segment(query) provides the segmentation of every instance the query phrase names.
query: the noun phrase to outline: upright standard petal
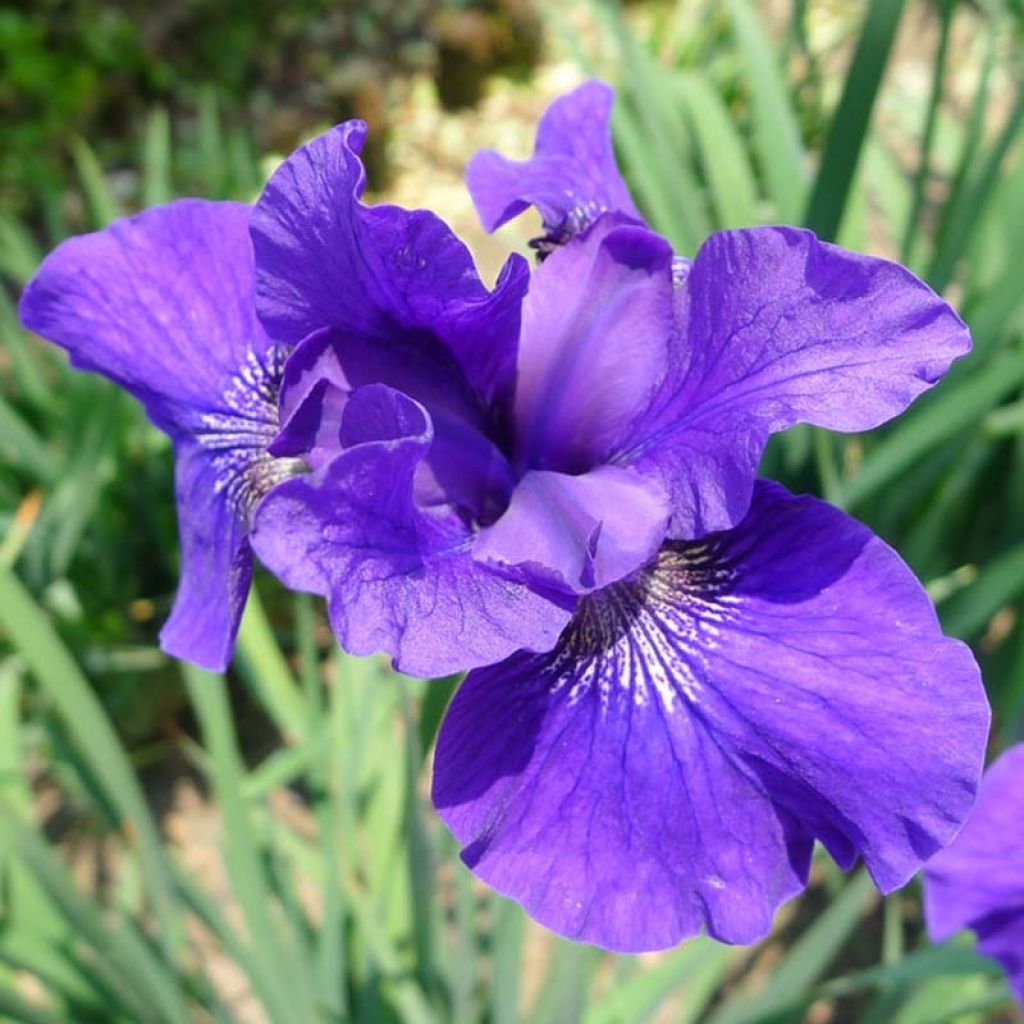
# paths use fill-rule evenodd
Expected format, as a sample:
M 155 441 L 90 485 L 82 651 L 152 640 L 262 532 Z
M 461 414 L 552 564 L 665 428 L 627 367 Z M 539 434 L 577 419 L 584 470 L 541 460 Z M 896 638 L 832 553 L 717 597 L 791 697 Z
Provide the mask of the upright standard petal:
M 507 159 L 493 150 L 481 151 L 468 162 L 465 180 L 485 230 L 493 231 L 533 205 L 540 211 L 546 236 L 538 245 L 544 249 L 563 243 L 587 228 L 604 212 L 618 212 L 640 221 L 641 218 L 618 171 L 612 146 L 609 120 L 615 92 L 604 83 L 593 79 L 553 101 L 539 122 L 533 158 L 520 162 Z
M 246 538 L 249 513 L 265 492 L 294 468 L 291 461 L 272 458 L 265 449 L 277 431 L 277 390 L 286 351 L 272 344 L 256 319 L 253 303 L 253 260 L 249 232 L 250 208 L 242 204 L 183 200 L 116 222 L 103 231 L 68 240 L 47 257 L 21 297 L 20 314 L 25 325 L 69 351 L 73 365 L 105 374 L 140 399 L 153 422 L 173 438 L 177 454 L 177 507 L 182 546 L 182 579 L 172 615 L 160 637 L 166 651 L 214 670 L 226 668 L 251 575 L 251 553 Z
M 758 461 L 768 435 L 802 421 L 845 432 L 871 429 L 894 416 L 943 376 L 952 361 L 970 350 L 969 332 L 950 306 L 904 268 L 884 260 L 849 252 L 816 239 L 810 231 L 772 226 L 721 232 L 705 241 L 677 295 L 677 326 L 668 360 L 672 371 L 617 459 L 660 474 L 675 501 L 672 536 L 687 538 L 734 525 L 745 513 Z
M 956 839 L 929 862 L 925 871 L 925 915 L 931 940 L 941 942 L 965 927 L 976 931 L 981 952 L 998 960 L 1005 970 L 1018 1000 L 1024 1005 L 1024 743 L 1009 749 L 994 763 L 983 778 L 976 807 Z
M 673 314 L 672 253 L 668 243 L 643 227 L 622 224 L 620 218 L 605 216 L 584 239 L 562 248 L 534 272 L 524 304 L 515 401 L 517 467 L 579 473 L 607 460 L 623 443 L 638 416 L 650 405 L 666 375 Z
M 384 650 L 402 670 L 415 675 L 438 676 L 497 661 L 519 648 L 549 649 L 570 617 L 569 601 L 543 597 L 514 576 L 475 562 L 469 551 L 470 532 L 461 517 L 449 508 L 422 509 L 415 500 L 416 476 L 432 443 L 432 428 L 426 411 L 406 396 L 380 383 L 355 391 L 345 407 L 341 433 L 351 445 L 315 475 L 287 480 L 266 497 L 256 512 L 252 541 L 257 554 L 287 585 L 327 596 L 332 628 L 346 649 L 358 655 Z
M 583 600 L 554 652 L 543 656 L 518 653 L 501 665 L 472 672 L 455 696 L 439 735 L 433 797 L 444 820 L 465 847 L 463 858 L 483 880 L 516 899 L 539 921 L 562 934 L 626 952 L 664 948 L 703 929 L 724 942 L 751 942 L 766 933 L 777 905 L 805 884 L 814 839 L 820 839 L 844 868 L 860 856 L 884 891 L 901 885 L 954 834 L 971 807 L 983 757 L 989 713 L 975 662 L 965 645 L 942 636 L 925 592 L 895 553 L 863 527 L 828 505 L 761 482 L 743 524 L 698 543 L 671 542 L 651 568 Z
M 359 337 L 387 351 L 396 340 L 435 339 L 447 347 L 478 394 L 487 402 L 508 397 L 513 385 L 520 302 L 528 284 L 528 269 L 522 257 L 511 257 L 493 292 L 488 292 L 478 277 L 469 250 L 436 215 L 425 210 L 411 211 L 388 205 L 368 207 L 359 202 L 366 178 L 359 157 L 366 130 L 363 122 L 348 121 L 295 151 L 272 176 L 257 204 L 251 224 L 257 269 L 257 308 L 265 326 L 275 338 L 294 343 L 325 326 Z

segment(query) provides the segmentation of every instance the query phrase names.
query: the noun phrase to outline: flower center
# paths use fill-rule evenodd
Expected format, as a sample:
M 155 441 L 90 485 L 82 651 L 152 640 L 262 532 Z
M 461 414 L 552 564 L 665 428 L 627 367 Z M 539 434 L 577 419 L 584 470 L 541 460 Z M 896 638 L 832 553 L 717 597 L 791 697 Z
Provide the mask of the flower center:
M 231 379 L 222 399 L 228 410 L 203 414 L 196 435 L 198 442 L 211 453 L 216 477 L 214 493 L 225 494 L 230 505 L 241 518 L 247 519 L 261 498 L 276 484 L 306 468 L 301 459 L 275 457 L 266 450 L 279 431 L 278 395 L 289 348 L 276 344 L 260 357 L 249 351 L 245 363 Z

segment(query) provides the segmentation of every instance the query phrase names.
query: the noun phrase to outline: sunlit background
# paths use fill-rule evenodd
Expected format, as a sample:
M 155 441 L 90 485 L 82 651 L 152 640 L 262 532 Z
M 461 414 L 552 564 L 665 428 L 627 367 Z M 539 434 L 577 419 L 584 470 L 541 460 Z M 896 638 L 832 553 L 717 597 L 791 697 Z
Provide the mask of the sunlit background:
M 461 179 L 467 157 L 484 145 L 525 158 L 545 103 L 592 74 L 619 88 L 614 127 L 620 165 L 644 214 L 685 255 L 718 227 L 781 222 L 807 225 L 848 247 L 902 260 L 955 303 L 974 331 L 975 353 L 890 427 L 848 437 L 800 427 L 772 441 L 761 473 L 838 503 L 894 544 L 929 587 L 947 631 L 973 644 L 995 709 L 993 753 L 1024 736 L 1024 197 L 1024 8 L 1019 0 L 705 0 L 569 3 L 558 0 L 317 0 L 149 4 L 136 0 L 40 0 L 0 8 L 0 878 L 0 1020 L 32 1022 L 548 1022 L 633 1022 L 941 1024 L 1021 1020 L 997 966 L 975 955 L 969 934 L 936 949 L 924 938 L 917 884 L 883 901 L 863 875 L 842 876 L 822 854 L 807 893 L 781 910 L 773 936 L 748 950 L 697 939 L 664 954 L 622 958 L 553 938 L 471 879 L 428 802 L 430 747 L 455 682 L 397 678 L 382 661 L 353 661 L 335 648 L 320 605 L 260 576 L 226 679 L 181 666 L 159 652 L 155 636 L 172 602 L 178 567 L 171 449 L 132 400 L 104 380 L 68 370 L 63 356 L 17 326 L 16 296 L 44 253 L 62 238 L 178 195 L 253 199 L 277 161 L 319 130 L 353 115 L 369 121 L 369 200 L 435 208 L 470 243 L 487 278 L 537 231 L 529 217 L 489 238 L 480 230 Z

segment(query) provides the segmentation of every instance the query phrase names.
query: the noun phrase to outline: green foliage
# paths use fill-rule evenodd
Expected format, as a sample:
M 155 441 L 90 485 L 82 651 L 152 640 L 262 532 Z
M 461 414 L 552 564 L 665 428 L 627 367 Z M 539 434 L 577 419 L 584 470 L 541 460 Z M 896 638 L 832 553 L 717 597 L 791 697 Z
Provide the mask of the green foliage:
M 823 1001 L 842 1019 L 910 1024 L 1008 1019 L 1006 982 L 965 936 L 936 949 L 923 938 L 916 888 L 881 903 L 863 874 L 845 880 L 822 859 L 811 892 L 780 918 L 779 932 L 755 950 L 730 949 L 701 937 L 657 958 L 614 957 L 542 936 L 514 906 L 474 884 L 424 798 L 424 766 L 455 682 L 399 679 L 376 660 L 351 660 L 330 645 L 318 606 L 262 580 L 241 627 L 238 661 L 228 679 L 171 664 L 154 646 L 176 579 L 170 450 L 133 403 L 103 381 L 69 371 L 62 357 L 17 326 L 13 298 L 46 249 L 68 230 L 100 225 L 126 209 L 185 193 L 250 197 L 264 178 L 252 141 L 229 115 L 253 87 L 243 56 L 289 23 L 314 24 L 322 6 L 188 6 L 203 30 L 187 58 L 220 77 L 181 100 L 177 63 L 148 60 L 131 6 L 71 5 L 77 16 L 40 27 L 57 3 L 0 12 L 0 114 L 20 113 L 0 118 L 5 188 L 30 179 L 45 199 L 32 219 L 0 218 L 0 450 L 0 1021 L 236 1021 L 239 992 L 270 1021 L 584 1021 L 801 1022 Z M 749 0 L 646 5 L 637 21 L 613 4 L 592 0 L 593 31 L 569 36 L 557 4 L 544 12 L 588 71 L 616 69 L 621 93 L 614 124 L 621 162 L 644 212 L 687 255 L 718 226 L 802 219 L 856 247 L 900 256 L 955 301 L 973 330 L 976 352 L 894 424 L 854 438 L 799 428 L 772 442 L 762 472 L 841 503 L 895 545 L 928 583 L 946 628 L 975 646 L 996 712 L 995 748 L 1021 739 L 1024 722 L 1024 350 L 1024 289 L 1024 165 L 1020 3 L 872 3 L 839 25 L 840 53 L 821 45 L 814 22 L 837 6 L 813 0 L 788 4 L 789 23 L 766 21 L 767 5 Z M 223 885 L 195 874 L 186 844 L 164 842 L 149 770 L 173 771 L 191 779 L 210 799 Z M 931 47 L 933 70 L 922 94 L 896 96 L 909 131 L 894 131 L 881 115 L 907 23 Z M 110 883 L 84 886 L 63 845 L 46 842 L 61 820 L 116 869 Z M 133 126 L 98 142 L 103 95 L 133 89 Z M 382 5 L 365 7 L 349 26 L 369 47 L 380 34 Z M 108 171 L 130 165 L 130 188 Z M 43 817 L 48 793 L 61 810 Z

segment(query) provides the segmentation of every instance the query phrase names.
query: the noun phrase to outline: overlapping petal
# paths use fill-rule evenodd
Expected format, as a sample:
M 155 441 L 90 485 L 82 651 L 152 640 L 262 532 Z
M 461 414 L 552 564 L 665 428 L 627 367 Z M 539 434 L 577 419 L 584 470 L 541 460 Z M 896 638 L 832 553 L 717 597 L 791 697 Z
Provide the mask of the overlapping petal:
M 482 879 L 521 902 L 539 921 L 564 934 L 629 952 L 665 947 L 703 928 L 724 941 L 749 942 L 765 933 L 778 904 L 805 883 L 813 839 L 820 839 L 845 868 L 860 855 L 883 890 L 899 886 L 956 831 L 972 804 L 988 725 L 988 709 L 974 661 L 964 644 L 942 637 L 926 594 L 896 554 L 863 527 L 819 500 L 793 497 L 777 486 L 759 482 L 748 517 L 738 528 L 691 544 L 671 543 L 652 568 L 586 599 L 551 655 L 518 654 L 501 665 L 472 672 L 458 691 L 441 730 L 435 761 L 434 799 L 442 816 L 465 847 L 464 857 Z
M 173 438 L 177 454 L 177 506 L 182 548 L 181 582 L 172 614 L 160 637 L 166 651 L 214 670 L 223 670 L 229 661 L 251 575 L 251 552 L 246 538 L 248 513 L 266 490 L 290 470 L 267 454 L 266 446 L 277 431 L 277 386 L 285 351 L 271 343 L 255 316 L 253 258 L 249 232 L 250 208 L 240 203 L 181 200 L 114 223 L 104 231 L 69 239 L 48 256 L 24 292 L 19 311 L 25 325 L 67 349 L 75 366 L 105 374 L 142 401 L 151 419 Z
M 970 350 L 969 332 L 947 303 L 905 269 L 887 261 L 842 250 L 801 229 L 774 227 L 719 232 L 704 242 L 677 297 L 677 324 L 667 362 L 672 369 L 647 413 L 636 421 L 634 435 L 619 458 L 660 474 L 674 498 L 673 536 L 690 537 L 734 525 L 746 511 L 756 466 L 768 435 L 802 421 L 845 432 L 871 429 L 902 411 L 912 400 L 939 380 L 953 360 Z
M 579 473 L 607 459 L 624 440 L 638 415 L 649 405 L 666 373 L 673 314 L 671 248 L 663 239 L 642 227 L 622 224 L 620 219 L 606 215 L 582 241 L 561 248 L 534 272 L 524 304 L 515 399 L 516 462 L 519 467 Z
M 470 530 L 451 508 L 422 509 L 416 500 L 416 475 L 430 448 L 433 433 L 428 413 L 411 399 L 381 383 L 355 390 L 344 409 L 341 432 L 349 447 L 315 474 L 285 481 L 266 497 L 257 510 L 252 541 L 257 554 L 287 585 L 327 596 L 332 628 L 346 649 L 357 654 L 386 651 L 403 671 L 424 676 L 442 675 L 502 659 L 518 648 L 545 649 L 551 647 L 571 614 L 567 602 L 547 599 L 513 576 L 479 564 L 469 553 Z
M 366 178 L 358 155 L 367 131 L 361 121 L 348 121 L 293 152 L 271 178 L 257 204 L 251 225 L 257 264 L 257 308 L 266 327 L 276 339 L 296 343 L 320 328 L 333 327 L 387 352 L 399 341 L 411 346 L 417 338 L 446 346 L 477 393 L 487 402 L 509 396 L 513 382 L 521 299 L 527 285 L 528 267 L 520 256 L 511 257 L 492 293 L 480 281 L 467 248 L 436 215 L 425 210 L 411 211 L 388 205 L 368 207 L 359 202 Z M 396 363 L 401 352 L 391 354 Z
M 529 471 L 515 487 L 508 509 L 493 525 L 481 530 L 473 545 L 474 557 L 486 563 L 521 567 L 574 592 L 583 593 L 598 589 L 625 577 L 647 563 L 658 552 L 669 516 L 667 497 L 658 484 L 625 467 L 603 466 L 578 476 L 546 471 Z
M 238 629 L 252 577 L 252 555 L 246 523 L 223 498 L 218 482 L 218 470 L 208 451 L 195 442 L 187 441 L 178 446 L 176 468 L 176 496 L 181 547 L 181 571 L 177 595 L 172 611 L 160 634 L 161 647 L 169 653 L 216 671 L 222 671 L 230 662 Z
M 966 927 L 977 932 L 980 951 L 1000 961 L 1018 998 L 1024 1005 L 1024 743 L 1005 751 L 983 778 L 976 807 L 958 837 L 928 863 L 925 874 L 925 914 L 930 936 L 938 943 Z
M 477 152 L 467 166 L 466 183 L 486 231 L 493 231 L 531 206 L 538 208 L 551 242 L 564 241 L 586 228 L 603 212 L 619 212 L 639 220 L 640 216 L 619 173 L 612 146 L 609 120 L 615 92 L 603 82 L 592 80 L 553 101 L 539 122 L 534 155 L 527 161 L 512 161 L 491 150 Z

